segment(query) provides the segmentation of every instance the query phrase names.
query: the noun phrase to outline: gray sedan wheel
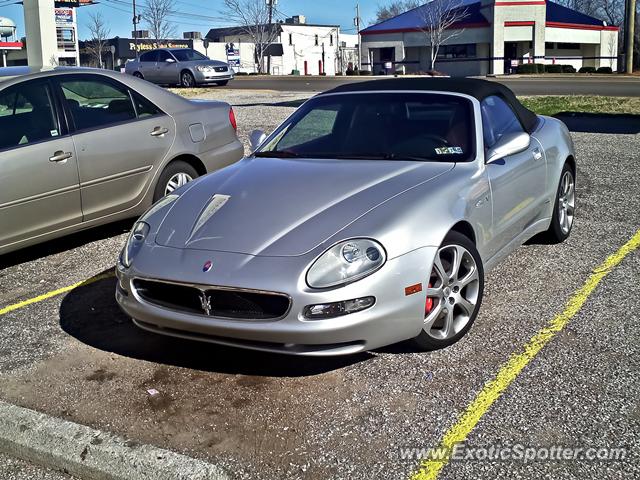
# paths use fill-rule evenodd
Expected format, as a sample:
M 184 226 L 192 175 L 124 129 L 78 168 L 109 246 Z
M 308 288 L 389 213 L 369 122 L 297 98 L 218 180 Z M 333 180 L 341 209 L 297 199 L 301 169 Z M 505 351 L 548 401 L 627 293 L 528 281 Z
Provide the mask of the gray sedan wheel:
M 133 76 L 140 79 L 143 79 L 143 77 L 142 73 L 141 73 L 137 71 L 133 73 Z
M 182 87 L 187 88 L 191 88 L 196 86 L 196 82 L 194 77 L 192 73 L 186 70 L 181 73 L 180 78 L 180 83 Z
M 482 299 L 484 284 L 484 273 L 481 260 L 474 244 L 465 236 L 456 232 L 450 232 L 437 252 L 429 279 L 428 279 L 423 328 L 420 335 L 412 341 L 420 348 L 426 350 L 432 350 L 445 347 L 456 342 L 469 330 L 477 315 Z
M 161 174 L 154 193 L 154 202 L 169 194 L 188 183 L 199 176 L 196 170 L 189 164 L 183 161 L 176 160 L 170 163 Z
M 575 176 L 572 168 L 566 163 L 562 171 L 558 187 L 555 201 L 554 210 L 550 226 L 546 233 L 547 239 L 553 243 L 560 243 L 567 239 L 570 234 L 573 227 L 576 203 L 575 180 Z

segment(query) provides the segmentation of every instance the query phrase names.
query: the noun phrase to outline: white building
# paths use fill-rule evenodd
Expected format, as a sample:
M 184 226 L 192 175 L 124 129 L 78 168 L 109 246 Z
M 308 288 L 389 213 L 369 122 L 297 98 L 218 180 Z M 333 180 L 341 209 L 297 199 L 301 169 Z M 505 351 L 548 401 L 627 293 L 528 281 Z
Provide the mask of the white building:
M 464 18 L 452 27 L 457 35 L 440 47 L 434 69 L 453 75 L 479 75 L 507 73 L 522 63 L 536 63 L 572 65 L 576 70 L 584 66 L 617 68 L 618 27 L 609 26 L 603 21 L 549 1 L 541 0 L 436 0 L 420 7 L 361 31 L 363 68 L 371 69 L 375 74 L 381 71 L 400 70 L 409 73 L 430 70 L 430 44 L 425 31 L 428 26 L 428 10 L 438 2 L 464 12 Z
M 350 64 L 357 63 L 357 48 L 358 36 L 354 34 L 342 34 L 338 25 L 320 25 L 306 23 L 305 16 L 295 16 L 282 23 L 275 23 L 271 25 L 274 42 L 267 47 L 267 55 L 270 59 L 270 73 L 274 75 L 285 75 L 295 73 L 312 75 L 344 73 Z M 228 47 L 228 53 L 239 57 L 239 72 L 256 72 L 255 48 L 251 39 L 242 28 L 237 27 L 211 29 L 205 37 L 210 41 L 209 48 L 219 48 L 214 44 L 223 44 Z M 267 71 L 268 60 L 265 59 L 262 71 Z

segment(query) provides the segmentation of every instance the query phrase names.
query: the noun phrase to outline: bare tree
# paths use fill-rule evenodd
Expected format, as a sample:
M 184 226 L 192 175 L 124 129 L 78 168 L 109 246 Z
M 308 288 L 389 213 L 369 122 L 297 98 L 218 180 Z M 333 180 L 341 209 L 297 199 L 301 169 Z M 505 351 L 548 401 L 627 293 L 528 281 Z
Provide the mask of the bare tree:
M 420 10 L 420 14 L 425 25 L 422 29 L 428 40 L 430 45 L 430 51 L 431 69 L 434 69 L 439 50 L 441 46 L 450 40 L 458 36 L 464 32 L 464 28 L 457 28 L 457 25 L 469 15 L 468 10 L 462 0 L 433 0 Z
M 255 57 L 258 73 L 262 73 L 264 66 L 264 59 L 270 47 L 277 39 L 280 32 L 280 28 L 278 24 L 269 21 L 270 17 L 269 6 L 268 2 L 264 0 L 224 0 L 225 10 L 220 13 L 239 27 L 255 46 Z
M 103 63 L 102 56 L 107 44 L 107 39 L 110 34 L 110 30 L 106 25 L 105 21 L 101 13 L 99 12 L 89 14 L 89 23 L 88 27 L 91 37 L 87 44 L 87 49 L 90 55 L 95 61 L 96 65 L 100 68 L 103 68 Z
M 395 0 L 385 4 L 379 4 L 376 13 L 376 18 L 373 23 L 379 23 L 416 8 L 423 4 L 426 0 L 421 1 L 419 0 Z
M 173 13 L 174 0 L 147 0 L 142 11 L 142 17 L 149 30 L 151 37 L 157 40 L 160 39 L 174 38 L 177 34 L 175 25 L 169 20 L 169 16 Z

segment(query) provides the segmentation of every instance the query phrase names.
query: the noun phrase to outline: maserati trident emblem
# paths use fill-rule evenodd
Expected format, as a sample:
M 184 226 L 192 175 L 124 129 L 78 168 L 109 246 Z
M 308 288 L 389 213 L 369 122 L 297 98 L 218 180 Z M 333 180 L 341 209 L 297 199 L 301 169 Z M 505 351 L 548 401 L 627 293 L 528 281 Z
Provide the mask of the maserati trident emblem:
M 210 271 L 213 265 L 212 261 L 210 260 L 207 260 L 203 266 L 203 269 L 202 269 L 205 273 Z
M 210 316 L 212 307 L 211 306 L 211 297 L 206 294 L 207 293 L 201 292 L 200 297 L 201 306 L 204 312 L 207 316 Z

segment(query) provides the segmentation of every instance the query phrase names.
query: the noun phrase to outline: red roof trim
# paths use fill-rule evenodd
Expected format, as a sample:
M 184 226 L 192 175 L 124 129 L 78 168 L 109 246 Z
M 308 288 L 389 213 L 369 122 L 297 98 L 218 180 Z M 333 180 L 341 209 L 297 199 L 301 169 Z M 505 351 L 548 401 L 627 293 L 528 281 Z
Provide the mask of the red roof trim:
M 509 27 L 528 26 L 532 26 L 536 25 L 534 21 L 505 21 L 504 24 L 505 27 Z
M 604 26 L 594 25 L 578 24 L 574 24 L 559 22 L 546 22 L 546 26 L 549 27 L 561 28 L 572 29 L 595 30 L 618 31 L 620 27 L 614 26 Z
M 424 30 L 417 28 L 404 28 L 400 29 L 379 30 L 373 31 L 361 31 L 360 34 L 364 36 L 368 35 L 387 34 L 396 33 L 423 32 Z M 458 24 L 458 26 L 454 25 L 451 26 L 450 29 L 463 28 L 482 28 L 489 27 L 491 24 L 488 22 L 479 22 L 481 23 Z
M 21 49 L 23 46 L 22 42 L 0 42 L 0 49 L 4 48 L 8 48 L 13 49 L 13 48 L 17 49 Z

